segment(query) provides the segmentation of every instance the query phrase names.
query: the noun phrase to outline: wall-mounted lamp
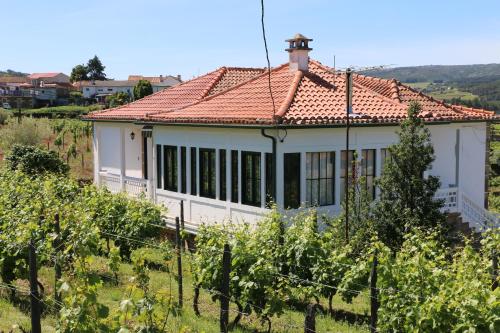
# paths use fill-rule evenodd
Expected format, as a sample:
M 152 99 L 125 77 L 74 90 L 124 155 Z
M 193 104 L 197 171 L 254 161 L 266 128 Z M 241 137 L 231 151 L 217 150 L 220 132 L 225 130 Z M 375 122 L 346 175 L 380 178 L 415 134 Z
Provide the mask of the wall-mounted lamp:
M 131 132 L 130 135 L 131 140 L 134 140 L 135 136 L 135 133 L 133 132 Z

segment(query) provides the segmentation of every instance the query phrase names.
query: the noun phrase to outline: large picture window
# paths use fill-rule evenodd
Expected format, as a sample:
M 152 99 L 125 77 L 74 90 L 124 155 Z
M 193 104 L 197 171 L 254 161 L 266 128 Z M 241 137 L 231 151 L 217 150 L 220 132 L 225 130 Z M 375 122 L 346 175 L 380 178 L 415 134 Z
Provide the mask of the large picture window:
M 162 188 L 162 146 L 158 144 L 156 146 L 156 174 L 157 184 L 157 188 L 160 189 Z
M 261 205 L 261 152 L 249 152 L 243 151 L 241 154 L 242 163 L 241 161 L 242 191 L 242 203 L 248 205 L 260 207 Z
M 361 170 L 361 174 L 365 179 L 365 188 L 369 197 L 373 200 L 375 197 L 375 187 L 374 182 L 375 178 L 376 164 L 375 160 L 376 154 L 376 149 L 363 149 L 362 152 Z
M 197 195 L 197 148 L 195 147 L 191 147 L 190 156 L 190 170 L 191 178 L 190 176 L 191 181 L 191 185 L 190 194 L 193 195 Z
M 216 198 L 216 153 L 215 149 L 199 149 L 200 177 L 200 196 L 210 198 Z
M 177 172 L 178 168 L 177 163 L 177 146 L 164 146 L 164 164 L 163 162 L 164 170 L 164 189 L 177 192 L 178 188 L 177 183 Z
M 236 150 L 232 150 L 231 153 L 231 201 L 237 203 L 239 202 L 238 195 L 238 151 Z
M 311 206 L 319 206 L 334 205 L 334 192 L 335 188 L 334 183 L 334 176 L 335 156 L 335 152 L 314 152 L 306 154 L 306 196 L 307 204 Z
M 284 206 L 286 209 L 291 208 L 298 208 L 300 205 L 300 153 L 285 153 L 284 156 Z
M 344 149 L 342 152 L 341 150 L 341 159 L 340 182 L 340 200 L 343 201 L 345 200 L 346 173 L 346 169 L 348 166 L 348 178 L 357 176 L 355 174 L 355 170 L 354 150 L 349 150 L 349 151 L 348 155 Z M 347 161 L 348 159 L 349 163 Z
M 225 201 L 226 199 L 226 190 L 227 192 L 226 185 L 226 150 L 224 149 L 220 149 L 219 152 L 219 199 Z

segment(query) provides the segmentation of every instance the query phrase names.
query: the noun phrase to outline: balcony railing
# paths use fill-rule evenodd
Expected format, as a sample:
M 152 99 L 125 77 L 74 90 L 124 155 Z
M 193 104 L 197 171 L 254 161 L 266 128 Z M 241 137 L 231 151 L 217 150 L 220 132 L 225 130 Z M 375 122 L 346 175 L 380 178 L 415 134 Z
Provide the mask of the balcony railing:
M 152 192 L 150 184 L 151 182 L 146 179 L 122 176 L 105 172 L 99 172 L 100 184 L 105 186 L 113 193 L 118 193 L 123 191 L 133 196 L 138 197 L 142 195 L 151 198 L 152 196 Z

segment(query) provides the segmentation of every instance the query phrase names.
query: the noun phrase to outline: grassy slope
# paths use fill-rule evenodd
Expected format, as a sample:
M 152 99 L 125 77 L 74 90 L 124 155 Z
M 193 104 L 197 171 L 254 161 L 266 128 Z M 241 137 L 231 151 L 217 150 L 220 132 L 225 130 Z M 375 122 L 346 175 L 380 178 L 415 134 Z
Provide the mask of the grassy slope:
M 212 302 L 207 292 L 201 290 L 200 297 L 200 317 L 195 316 L 192 307 L 193 292 L 191 275 L 189 271 L 189 261 L 185 255 L 184 260 L 184 309 L 181 316 L 171 317 L 168 323 L 168 332 L 177 332 L 186 327 L 190 328 L 190 332 L 219 332 L 219 304 Z M 128 280 L 132 274 L 132 267 L 128 264 L 121 264 L 119 279 L 121 283 L 117 286 L 107 283 L 100 289 L 99 301 L 110 307 L 110 314 L 118 309 L 120 301 L 125 298 L 125 290 Z M 26 328 L 30 326 L 29 317 L 4 299 L 0 299 L 0 331 L 10 329 L 12 325 L 19 324 Z M 287 310 L 281 317 L 272 319 L 273 332 L 303 332 L 304 313 L 298 311 Z M 317 332 L 365 332 L 369 329 L 364 326 L 350 325 L 343 322 L 336 322 L 326 316 L 318 315 L 316 324 Z M 177 300 L 177 282 L 167 272 L 150 271 L 151 287 L 154 292 L 165 291 L 171 294 Z M 352 305 L 342 302 L 337 295 L 334 299 L 334 308 L 347 310 L 362 314 L 369 313 L 369 306 L 367 297 L 361 296 L 355 299 Z M 254 315 L 242 319 L 241 325 L 232 331 L 239 333 L 261 331 L 265 329 Z M 48 268 L 42 268 L 39 273 L 39 278 L 46 287 L 47 292 L 51 297 L 53 290 L 53 270 Z M 55 332 L 55 319 L 53 315 L 43 317 L 43 333 Z M 96 258 L 94 266 L 98 272 L 105 273 L 106 261 L 101 258 Z M 230 320 L 234 319 L 236 307 L 232 304 L 231 309 Z M 323 300 L 321 304 L 325 305 L 327 301 Z M 25 286 L 27 281 L 20 282 Z

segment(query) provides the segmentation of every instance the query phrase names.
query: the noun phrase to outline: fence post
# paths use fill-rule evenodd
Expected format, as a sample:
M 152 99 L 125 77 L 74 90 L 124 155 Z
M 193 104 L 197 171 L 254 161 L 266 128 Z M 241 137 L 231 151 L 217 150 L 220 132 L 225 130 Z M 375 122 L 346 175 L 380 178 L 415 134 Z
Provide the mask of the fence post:
M 180 226 L 179 217 L 175 217 L 176 227 L 176 248 L 177 258 L 178 280 L 178 302 L 179 308 L 183 308 L 183 292 L 182 271 L 182 266 L 181 249 L 181 245 Z
M 180 217 L 181 229 L 184 233 L 185 228 L 184 223 L 184 202 L 182 199 L 180 202 Z M 183 248 L 181 249 L 185 251 L 188 246 L 186 245 L 186 241 L 185 239 L 182 243 Z
M 492 288 L 493 292 L 498 286 L 498 258 L 497 253 L 494 249 L 492 252 Z
M 29 274 L 30 290 L 31 312 L 31 333 L 41 333 L 41 320 L 40 316 L 41 312 L 40 307 L 40 303 L 38 291 L 37 278 L 37 270 L 36 255 L 35 246 L 33 238 L 31 238 L 29 246 Z
M 379 306 L 378 297 L 378 291 L 376 287 L 377 283 L 377 264 L 378 266 L 377 250 L 375 250 L 370 277 L 370 300 L 371 310 L 370 315 L 371 313 L 370 320 L 370 333 L 377 333 L 377 320 L 378 316 L 377 314 Z
M 58 284 L 62 276 L 62 268 L 60 262 L 59 254 L 61 251 L 61 246 L 60 223 L 59 214 L 55 213 L 55 232 L 57 236 L 54 242 L 55 248 L 56 249 L 55 258 L 54 268 L 55 274 L 54 286 L 55 308 L 60 311 L 61 298 L 61 294 L 58 290 Z
M 220 291 L 221 295 L 220 304 L 220 333 L 228 333 L 229 315 L 229 307 L 230 291 L 229 285 L 230 281 L 231 261 L 231 251 L 229 246 L 227 243 L 224 245 L 224 249 L 222 261 L 223 266 L 222 269 L 222 278 Z

